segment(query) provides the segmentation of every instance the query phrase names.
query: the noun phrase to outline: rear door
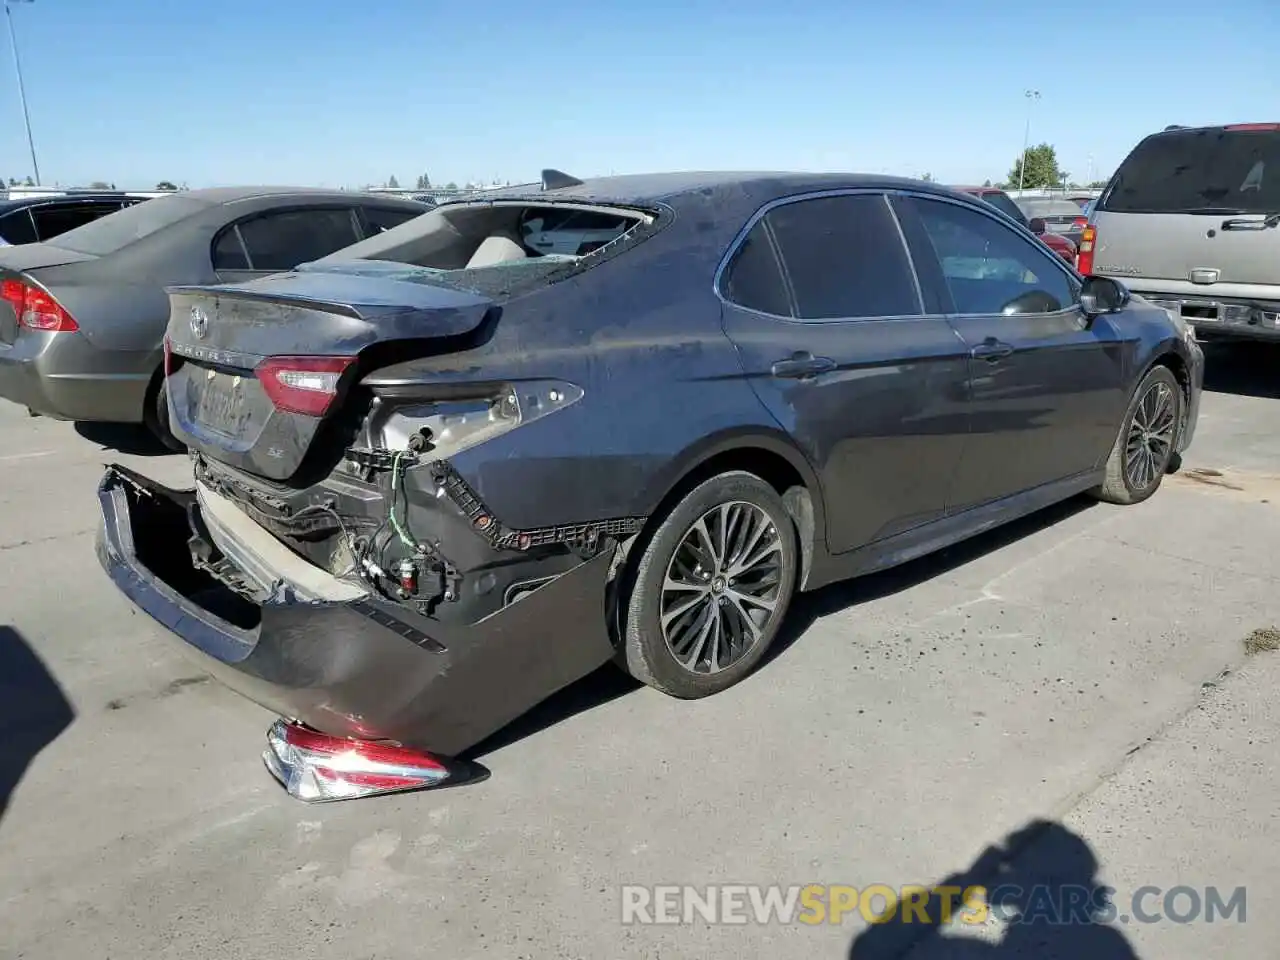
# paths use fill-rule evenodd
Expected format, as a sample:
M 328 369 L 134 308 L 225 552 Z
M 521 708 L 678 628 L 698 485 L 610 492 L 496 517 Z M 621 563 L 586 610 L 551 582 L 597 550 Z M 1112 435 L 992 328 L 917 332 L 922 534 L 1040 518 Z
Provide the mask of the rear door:
M 252 215 L 229 225 L 215 237 L 212 247 L 213 268 L 222 281 L 234 282 L 291 270 L 299 264 L 319 259 L 362 240 L 356 205 L 335 205 L 273 210 Z
M 806 454 L 822 481 L 828 549 L 837 554 L 901 532 L 942 516 L 967 432 L 966 405 L 967 353 L 936 304 L 924 304 L 899 226 L 885 196 L 872 191 L 792 198 L 769 209 L 751 225 L 719 278 L 725 330 L 738 348 L 745 371 L 762 402 Z
M 1120 278 L 1138 292 L 1182 293 L 1190 296 L 1280 299 L 1280 226 L 1264 226 L 1265 216 L 1280 213 L 1280 125 L 1267 124 L 1167 132 L 1148 137 L 1125 159 L 1091 214 L 1095 231 L 1093 272 Z
M 953 322 L 969 353 L 970 434 L 966 442 L 953 493 L 952 508 L 960 511 L 1096 468 L 1111 448 L 1126 400 L 1124 350 L 1120 332 L 1105 316 L 1090 324 L 1078 308 L 1079 282 L 1049 250 L 982 209 L 936 197 L 904 196 L 896 200 L 923 284 L 948 300 Z

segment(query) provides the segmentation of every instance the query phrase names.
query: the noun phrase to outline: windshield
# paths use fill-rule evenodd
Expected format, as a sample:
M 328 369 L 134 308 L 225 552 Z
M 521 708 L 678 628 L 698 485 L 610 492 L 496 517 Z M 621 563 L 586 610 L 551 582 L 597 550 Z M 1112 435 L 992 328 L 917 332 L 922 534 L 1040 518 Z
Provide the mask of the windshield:
M 60 247 L 78 252 L 100 256 L 109 254 L 181 220 L 207 207 L 206 203 L 178 195 L 172 195 L 137 203 L 60 235 L 47 242 Z
M 1280 211 L 1280 130 L 1235 130 L 1215 129 L 1158 134 L 1141 142 L 1119 168 L 1111 187 L 1099 203 L 1098 210 L 1128 213 L 1167 213 L 1260 214 Z
M 1058 200 L 1043 200 L 1029 199 L 1022 202 L 1022 207 L 1028 217 L 1077 217 L 1083 215 L 1080 207 L 1075 202 Z

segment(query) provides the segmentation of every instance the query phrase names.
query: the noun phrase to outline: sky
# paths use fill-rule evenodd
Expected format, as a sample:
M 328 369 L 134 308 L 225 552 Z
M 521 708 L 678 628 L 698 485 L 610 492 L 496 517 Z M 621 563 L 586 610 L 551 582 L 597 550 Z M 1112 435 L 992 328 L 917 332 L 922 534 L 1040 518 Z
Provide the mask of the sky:
M 12 12 L 41 180 L 66 186 L 103 180 L 124 189 L 149 189 L 162 179 L 193 187 L 244 183 L 352 186 L 398 182 L 530 181 L 546 166 L 585 176 L 677 169 L 772 169 L 890 173 L 964 184 L 1003 180 L 1021 150 L 1029 116 L 1031 144 L 1053 143 L 1061 165 L 1075 181 L 1106 178 L 1140 138 L 1167 125 L 1280 120 L 1280 0 L 1111 0 L 1111 4 L 1041 4 L 986 0 L 719 0 L 490 0 L 468 3 L 445 0 L 36 0 L 13 3 Z M 32 173 L 8 38 L 0 47 L 0 176 L 23 178 Z

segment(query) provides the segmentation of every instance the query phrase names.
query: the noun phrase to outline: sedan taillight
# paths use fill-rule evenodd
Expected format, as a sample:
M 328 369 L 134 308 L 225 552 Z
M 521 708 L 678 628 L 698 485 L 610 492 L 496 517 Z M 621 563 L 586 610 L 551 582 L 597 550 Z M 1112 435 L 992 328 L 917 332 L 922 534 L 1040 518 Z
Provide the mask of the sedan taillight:
M 276 410 L 316 417 L 325 415 L 336 396 L 341 376 L 354 361 L 355 357 L 271 357 L 256 366 L 255 373 Z
M 0 282 L 0 299 L 11 305 L 14 310 L 19 326 L 42 332 L 73 332 L 78 330 L 78 325 L 74 319 L 51 294 L 40 288 L 20 280 L 11 279 Z

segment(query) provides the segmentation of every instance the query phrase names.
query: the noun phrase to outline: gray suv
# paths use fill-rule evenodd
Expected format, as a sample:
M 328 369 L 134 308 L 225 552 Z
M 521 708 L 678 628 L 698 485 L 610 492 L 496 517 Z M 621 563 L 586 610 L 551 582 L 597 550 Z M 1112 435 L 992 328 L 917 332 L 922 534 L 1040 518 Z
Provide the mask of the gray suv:
M 1096 203 L 1080 242 L 1079 271 L 1119 278 L 1134 292 L 1182 317 L 1203 338 L 1222 336 L 1280 340 L 1280 124 L 1239 124 L 1198 128 L 1172 127 L 1142 139 L 1121 165 Z

